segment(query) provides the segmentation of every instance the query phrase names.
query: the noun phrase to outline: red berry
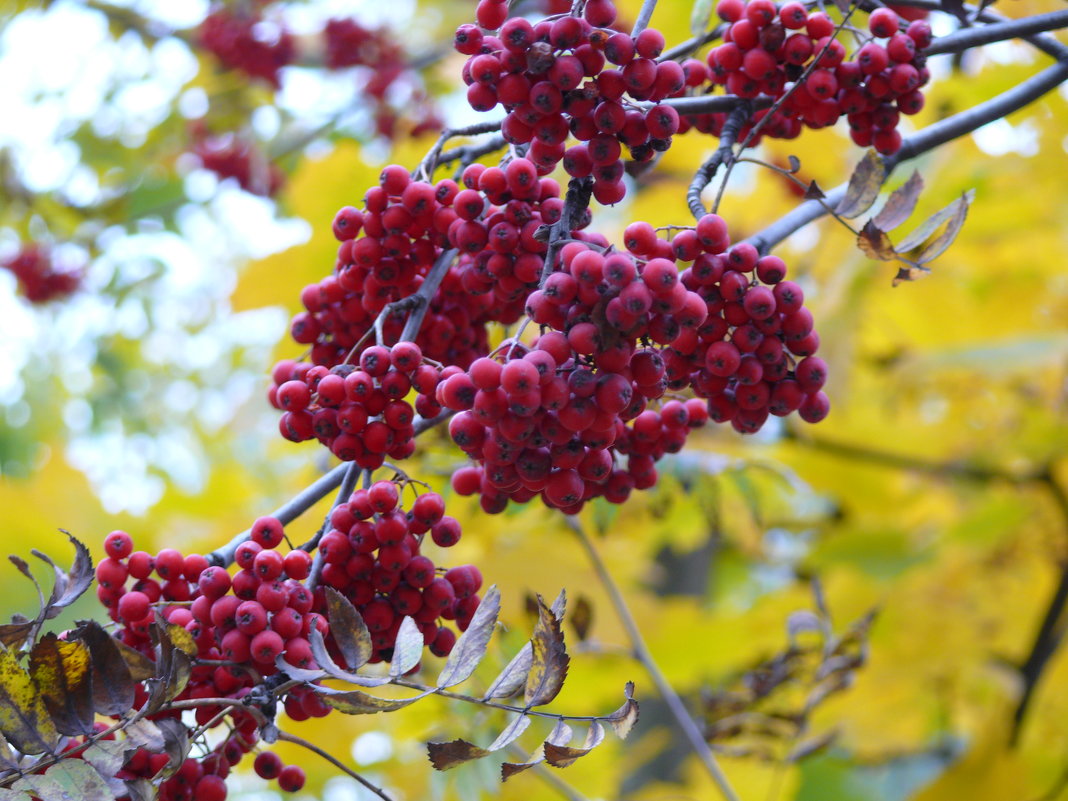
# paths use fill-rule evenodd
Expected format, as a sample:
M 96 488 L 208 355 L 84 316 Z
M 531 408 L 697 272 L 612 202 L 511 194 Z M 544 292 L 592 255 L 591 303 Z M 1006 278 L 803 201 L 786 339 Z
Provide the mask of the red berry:
M 132 553 L 133 547 L 132 539 L 129 534 L 124 531 L 117 530 L 110 533 L 105 539 L 104 544 L 105 551 L 112 559 L 124 559 Z
M 301 767 L 294 765 L 288 765 L 282 768 L 278 776 L 278 780 L 279 788 L 286 792 L 297 792 L 303 788 L 305 783 L 306 778 L 305 773 Z M 487 0 L 482 0 L 480 7 L 487 2 Z M 505 14 L 508 7 L 505 6 Z

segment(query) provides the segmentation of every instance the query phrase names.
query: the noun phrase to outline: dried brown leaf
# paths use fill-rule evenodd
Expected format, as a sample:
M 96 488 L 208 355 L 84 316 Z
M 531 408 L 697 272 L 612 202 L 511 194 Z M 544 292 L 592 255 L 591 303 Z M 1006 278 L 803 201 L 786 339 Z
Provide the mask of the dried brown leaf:
M 588 598 L 583 595 L 579 595 L 576 600 L 572 611 L 569 617 L 569 621 L 575 631 L 578 641 L 582 642 L 586 640 L 593 620 L 593 608 Z
M 868 150 L 851 175 L 845 196 L 835 209 L 835 213 L 846 218 L 854 218 L 867 211 L 875 202 L 886 176 L 886 170 L 883 160 L 874 150 Z
M 327 615 L 331 632 L 348 669 L 354 671 L 366 664 L 373 654 L 373 647 L 370 634 L 362 617 L 349 600 L 332 587 L 326 587 Z
M 80 624 L 74 635 L 86 645 L 89 650 L 93 673 L 92 684 L 93 703 L 97 713 L 105 715 L 117 715 L 129 710 L 134 703 L 135 687 L 130 670 L 115 640 L 96 621 L 88 621 Z
M 29 674 L 37 688 L 58 732 L 62 734 L 74 736 L 91 733 L 94 716 L 89 650 L 81 641 L 61 641 L 51 632 L 34 644 L 29 656 Z
M 370 695 L 359 690 L 339 691 L 333 691 L 327 688 L 314 685 L 313 689 L 317 692 L 324 703 L 345 714 L 355 715 L 364 714 L 374 714 L 382 712 L 391 712 L 403 708 L 428 695 L 431 691 L 424 692 L 414 697 L 401 699 L 387 699 Z
M 41 696 L 28 673 L 22 668 L 15 653 L 5 648 L 0 651 L 0 731 L 17 751 L 31 755 L 51 751 L 59 736 Z
M 617 735 L 622 739 L 626 738 L 639 718 L 639 704 L 633 697 L 634 686 L 633 682 L 627 682 L 624 691 L 626 700 L 623 706 L 606 719 Z
M 875 225 L 870 219 L 863 227 L 858 235 L 857 242 L 858 247 L 870 258 L 883 261 L 891 261 L 899 257 L 890 239 L 886 233 Z
M 603 741 L 605 734 L 603 725 L 595 719 L 591 723 L 582 747 L 571 747 L 564 745 L 557 745 L 547 742 L 543 746 L 545 760 L 551 765 L 559 768 L 568 767 L 581 757 L 589 753 Z
M 539 595 L 538 599 L 539 617 L 531 641 L 533 649 L 533 662 L 526 684 L 524 698 L 527 706 L 538 706 L 551 702 L 561 690 L 569 668 L 569 657 L 567 653 L 563 634 L 559 620 Z

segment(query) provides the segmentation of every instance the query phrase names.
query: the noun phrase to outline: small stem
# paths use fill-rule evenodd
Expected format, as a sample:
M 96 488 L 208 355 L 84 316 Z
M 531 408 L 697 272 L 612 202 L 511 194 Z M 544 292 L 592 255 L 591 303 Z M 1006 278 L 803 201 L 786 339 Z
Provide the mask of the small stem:
M 647 28 L 657 4 L 657 0 L 643 0 L 643 2 L 636 21 L 631 32 L 631 37 L 636 37 Z
M 507 143 L 503 137 L 498 135 L 480 144 L 465 145 L 446 151 L 441 152 L 438 159 L 439 166 L 458 160 L 464 168 L 482 156 L 496 151 L 505 147 Z
M 703 45 L 720 37 L 729 26 L 724 23 L 700 35 L 684 41 L 677 45 L 662 52 L 656 61 L 663 62 L 688 57 Z
M 412 297 L 419 298 L 419 303 L 408 319 L 400 337 L 400 341 L 414 341 L 418 333 L 431 301 L 458 252 L 455 248 L 442 252 L 428 273 L 422 285 Z
M 565 237 L 568 237 L 578 224 L 580 216 L 588 207 L 592 196 L 593 182 L 592 178 L 572 178 L 569 183 L 560 219 L 548 227 L 547 241 L 548 245 L 540 281 L 542 285 L 553 271 L 557 247 Z
M 831 35 L 824 46 L 814 57 L 801 74 L 785 93 L 775 100 L 766 113 L 750 130 L 739 146 L 739 153 L 745 150 L 766 124 L 770 122 L 776 112 L 790 97 L 793 93 L 803 87 L 806 79 L 815 69 L 835 41 L 835 35 Z M 726 169 L 721 183 L 712 207 L 712 213 L 717 212 L 725 191 L 736 161 L 732 156 L 726 159 Z M 852 4 L 836 28 L 835 34 L 842 30 L 858 7 Z
M 742 128 L 752 115 L 752 106 L 745 102 L 733 108 L 725 122 L 721 132 L 719 145 L 712 155 L 698 169 L 688 189 L 686 199 L 691 212 L 698 221 L 707 213 L 700 196 L 704 189 L 713 179 L 719 168 L 729 156 Z
M 548 712 L 486 700 L 472 696 L 401 679 L 394 679 L 390 684 L 424 692 L 431 692 L 442 697 L 486 707 L 498 709 L 509 712 L 554 720 L 563 720 L 581 722 L 589 722 L 606 720 L 606 716 L 586 715 L 567 715 L 555 712 Z
M 341 484 L 349 465 L 342 463 L 303 490 L 293 498 L 270 514 L 285 525 L 296 519 Z M 209 564 L 227 567 L 233 562 L 237 546 L 249 539 L 251 528 L 238 534 L 223 546 L 206 556 Z
M 414 177 L 422 176 L 424 180 L 431 181 L 438 165 L 440 154 L 445 143 L 452 138 L 462 136 L 474 136 L 501 130 L 502 120 L 494 120 L 475 124 L 461 128 L 443 130 L 438 139 L 412 173 Z
M 394 800 L 381 789 L 351 769 L 327 752 L 305 739 L 284 731 L 278 731 L 278 740 L 289 742 L 301 746 L 323 758 L 355 780 L 371 792 L 385 801 L 392 801 Z
M 720 768 L 707 742 L 679 696 L 663 674 L 646 644 L 622 593 L 596 549 L 592 541 L 576 517 L 570 515 L 565 518 L 569 527 L 575 532 L 611 601 L 614 608 L 630 639 L 635 656 L 649 674 L 694 752 L 699 758 L 723 797 L 729 801 L 740 801 Z
M 753 109 L 757 110 L 771 106 L 774 101 L 769 97 L 760 97 L 752 99 L 742 98 L 732 95 L 709 95 L 691 97 L 669 98 L 662 100 L 658 104 L 648 103 L 641 104 L 639 108 L 646 109 L 651 108 L 655 105 L 667 105 L 673 107 L 680 114 L 685 115 L 728 112 L 742 104 L 751 104 Z

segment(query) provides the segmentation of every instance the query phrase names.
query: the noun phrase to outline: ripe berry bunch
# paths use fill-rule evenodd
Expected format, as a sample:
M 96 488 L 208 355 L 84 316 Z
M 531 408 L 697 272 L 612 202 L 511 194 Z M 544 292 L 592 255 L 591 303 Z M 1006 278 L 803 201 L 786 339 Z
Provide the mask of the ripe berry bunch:
M 629 107 L 631 101 L 657 101 L 682 94 L 688 82 L 681 65 L 673 61 L 656 62 L 666 43 L 663 35 L 652 27 L 635 37 L 609 29 L 617 14 L 612 0 L 591 0 L 585 4 L 582 17 L 565 16 L 532 24 L 523 17 L 508 18 L 507 0 L 482 0 L 476 10 L 477 25 L 467 24 L 456 30 L 455 49 L 470 57 L 462 69 L 469 103 L 476 111 L 488 111 L 501 104 L 508 113 L 501 128 L 505 139 L 515 145 L 529 144 L 527 155 L 541 174 L 550 173 L 561 160 L 571 177 L 594 176 L 593 197 L 607 206 L 624 198 L 622 148 L 626 147 L 632 160 L 647 161 L 658 151 L 666 150 L 679 126 L 677 111 L 660 104 L 644 111 Z M 566 142 L 571 135 L 581 143 L 568 149 Z
M 455 519 L 444 515 L 445 503 L 439 494 L 431 492 L 421 493 L 408 510 L 402 509 L 399 484 L 380 480 L 368 488 L 356 490 L 348 502 L 337 505 L 330 517 L 331 527 L 317 546 L 324 559 L 322 582 L 340 591 L 359 611 L 371 634 L 375 655 L 371 661 L 389 660 L 403 617 L 412 617 L 422 631 L 424 644 L 437 656 L 448 656 L 457 637 L 444 623 L 453 620 L 461 631 L 465 630 L 478 606 L 482 575 L 473 564 L 440 570 L 429 557 L 420 553 L 427 532 L 435 545 L 446 548 L 458 543 L 463 530 Z M 343 664 L 340 653 L 335 659 Z M 327 637 L 328 648 L 333 640 Z
M 285 539 L 279 520 L 264 516 L 253 523 L 250 539 L 236 548 L 235 560 L 239 570 L 232 576 L 200 555 L 165 549 L 154 556 L 134 549 L 133 539 L 124 531 L 111 532 L 104 541 L 106 556 L 96 567 L 97 596 L 119 628 L 115 637 L 152 660 L 156 657 L 150 634 L 158 616 L 169 626 L 184 628 L 196 649 L 190 680 L 176 700 L 244 697 L 260 679 L 274 675 L 286 663 L 303 668 L 316 667 L 309 638 L 313 629 L 319 632 L 334 660 L 344 665 L 326 618 L 326 597 L 322 588 L 312 591 L 302 583 L 312 572 L 312 555 L 298 548 L 284 555 L 276 549 Z M 442 570 L 419 551 L 427 531 L 436 545 L 449 548 L 461 538 L 460 524 L 444 514 L 444 500 L 435 493 L 422 493 L 407 511 L 401 508 L 398 484 L 382 481 L 356 492 L 330 514 L 330 526 L 316 547 L 323 558 L 322 585 L 336 588 L 362 613 L 375 649 L 371 662 L 389 661 L 403 617 L 413 616 L 431 653 L 447 656 L 457 639 L 446 620 L 465 630 L 478 605 L 482 574 L 472 565 Z M 213 750 L 185 765 L 163 785 L 166 798 L 200 800 L 202 788 L 216 793 L 214 780 L 201 788 L 205 776 L 222 777 L 256 745 L 259 735 L 255 718 L 237 706 L 226 712 L 233 732 Z M 285 712 L 295 720 L 324 716 L 331 711 L 309 687 L 301 686 L 284 697 Z M 255 767 L 263 778 L 278 778 L 281 789 L 295 791 L 303 785 L 303 776 L 260 754 Z M 137 752 L 126 765 L 127 778 L 156 775 L 162 764 L 147 752 Z M 195 709 L 195 723 L 202 726 L 214 721 L 224 709 L 206 704 Z M 139 709 L 149 698 L 144 686 L 137 685 L 135 704 Z M 164 711 L 148 717 L 180 717 L 177 711 Z
M 284 173 L 250 142 L 232 133 L 221 135 L 203 135 L 194 130 L 193 153 L 199 158 L 203 167 L 215 173 L 222 178 L 234 178 L 244 190 L 253 194 L 270 197 L 275 195 L 281 188 L 285 179 Z
M 931 31 L 927 21 L 912 21 L 903 30 L 898 16 L 890 9 L 877 9 L 868 20 L 873 38 L 859 49 L 852 60 L 846 60 L 846 48 L 834 38 L 835 25 L 822 11 L 810 11 L 800 2 L 790 2 L 778 8 L 771 0 L 721 0 L 716 9 L 721 18 L 730 23 L 722 44 L 710 50 L 707 59 L 712 84 L 725 86 L 727 92 L 744 98 L 768 96 L 776 99 L 790 92 L 780 109 L 762 125 L 760 134 L 780 138 L 795 138 L 803 127 L 819 128 L 833 125 L 843 114 L 848 116 L 854 141 L 863 146 L 873 145 L 886 155 L 899 150 L 901 138 L 896 128 L 901 114 L 916 114 L 925 102 L 920 88 L 930 79 L 921 51 L 931 43 Z M 726 114 L 689 115 L 681 124 L 681 131 L 692 127 L 718 135 L 725 121 Z M 742 132 L 743 136 L 765 117 L 767 109 L 755 113 Z
M 499 350 L 505 359 L 481 358 L 465 372 L 446 367 L 437 400 L 449 408 L 462 411 L 450 420 L 450 436 L 478 465 L 454 473 L 453 487 L 461 495 L 480 493 L 482 509 L 493 514 L 504 510 L 509 500 L 522 504 L 540 495 L 546 505 L 576 514 L 590 498 L 600 497 L 621 504 L 634 488 L 645 489 L 656 484 L 655 462 L 666 453 L 680 450 L 690 429 L 703 425 L 708 417 L 703 401 L 667 401 L 658 412 L 646 409 L 647 400 L 661 397 L 665 389 L 662 361 L 655 349 L 634 349 L 623 340 L 609 347 L 598 347 L 593 337 L 582 341 L 584 329 L 569 337 L 558 331 L 545 332 L 530 350 L 516 342 L 506 342 Z M 626 470 L 617 467 L 617 456 L 628 455 Z
M 252 14 L 240 14 L 219 6 L 205 18 L 200 30 L 200 42 L 203 47 L 213 53 L 226 68 L 240 71 L 254 78 L 262 79 L 276 89 L 280 87 L 279 70 L 294 60 L 295 46 L 291 34 L 283 27 L 265 24 L 259 16 Z
M 399 110 L 389 99 L 391 91 L 402 87 L 409 98 L 404 107 L 405 114 L 414 124 L 413 135 L 428 131 L 438 131 L 440 122 L 415 73 L 408 65 L 406 55 L 399 44 L 386 29 L 367 27 L 355 18 L 333 18 L 327 21 L 323 31 L 326 51 L 325 58 L 327 68 L 333 70 L 354 67 L 368 68 L 366 83 L 361 81 L 361 92 L 372 105 L 377 132 L 392 140 L 396 136 Z
M 57 269 L 51 251 L 39 245 L 25 245 L 13 255 L 0 261 L 0 267 L 10 270 L 18 280 L 19 288 L 27 300 L 35 304 L 41 304 L 68 296 L 79 288 L 83 277 L 81 271 L 62 269 Z
M 433 397 L 441 374 L 438 367 L 423 363 L 422 351 L 415 343 L 405 342 L 392 347 L 372 346 L 362 351 L 358 364 L 340 364 L 331 368 L 286 360 L 277 364 L 273 372 L 275 383 L 269 390 L 269 401 L 284 412 L 278 424 L 284 438 L 294 442 L 316 438 L 342 461 L 354 461 L 365 469 L 377 469 L 387 457 L 404 460 L 414 452 L 414 420 L 417 412 L 425 418 L 434 416 L 442 410 Z M 414 406 L 405 399 L 414 388 L 417 394 Z

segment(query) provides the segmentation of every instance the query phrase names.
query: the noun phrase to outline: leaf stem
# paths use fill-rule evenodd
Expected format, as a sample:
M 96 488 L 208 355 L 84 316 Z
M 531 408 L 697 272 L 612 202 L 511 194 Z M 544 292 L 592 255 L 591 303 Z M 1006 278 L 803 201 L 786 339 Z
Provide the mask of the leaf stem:
M 577 518 L 569 515 L 564 519 L 577 536 L 609 597 L 614 608 L 630 639 L 634 655 L 647 671 L 676 720 L 679 727 L 722 795 L 728 801 L 739 801 L 738 797 L 719 766 L 708 744 L 681 699 L 662 672 L 645 642 L 623 595 L 588 535 Z
M 278 740 L 292 743 L 313 752 L 333 765 L 358 782 L 372 793 L 385 801 L 393 801 L 393 799 L 380 788 L 369 781 L 324 750 L 305 739 L 284 731 L 278 731 Z

